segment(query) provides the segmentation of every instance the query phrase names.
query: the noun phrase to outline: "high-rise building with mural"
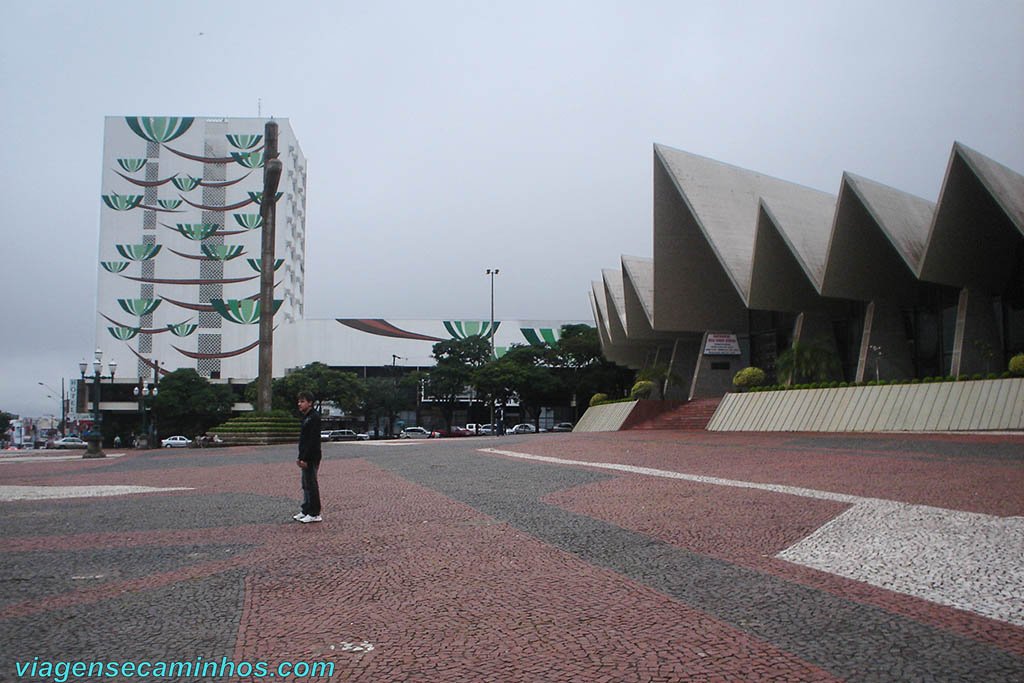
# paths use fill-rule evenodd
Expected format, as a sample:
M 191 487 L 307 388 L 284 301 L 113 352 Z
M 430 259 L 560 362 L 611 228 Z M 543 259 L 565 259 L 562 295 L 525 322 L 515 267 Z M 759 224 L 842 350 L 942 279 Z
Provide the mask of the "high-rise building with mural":
M 106 361 L 117 360 L 120 376 L 150 377 L 157 362 L 164 371 L 191 367 L 207 378 L 252 378 L 258 374 L 258 303 L 262 223 L 259 210 L 263 186 L 265 118 L 231 118 L 118 116 L 105 118 L 98 268 L 96 342 Z M 284 166 L 277 204 L 275 251 L 275 324 L 287 324 L 303 317 L 306 162 L 288 120 L 278 120 L 280 158 Z

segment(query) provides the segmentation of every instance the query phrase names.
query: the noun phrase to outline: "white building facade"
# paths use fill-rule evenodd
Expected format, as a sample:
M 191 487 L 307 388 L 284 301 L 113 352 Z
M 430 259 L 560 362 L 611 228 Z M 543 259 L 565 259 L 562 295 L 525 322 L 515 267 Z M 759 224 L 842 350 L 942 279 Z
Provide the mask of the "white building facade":
M 254 378 L 258 373 L 258 305 L 262 223 L 259 210 L 263 184 L 265 118 L 129 117 L 105 119 L 99 240 L 96 333 L 96 347 L 104 352 L 104 362 L 116 360 L 119 377 L 152 377 L 157 362 L 162 372 L 191 367 L 207 378 Z M 277 208 L 275 250 L 275 302 L 279 302 L 275 324 L 289 324 L 303 317 L 306 183 L 306 161 L 287 119 L 275 119 L 279 127 L 279 157 L 283 165 Z

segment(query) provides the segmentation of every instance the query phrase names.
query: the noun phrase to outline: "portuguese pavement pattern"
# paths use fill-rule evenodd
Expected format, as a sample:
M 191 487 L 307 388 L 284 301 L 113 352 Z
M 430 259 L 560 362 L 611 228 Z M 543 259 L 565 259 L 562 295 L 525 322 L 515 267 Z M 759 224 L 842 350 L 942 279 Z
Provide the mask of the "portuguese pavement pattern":
M 101 460 L 42 456 L 0 456 L 0 681 L 18 681 L 16 663 L 34 660 L 143 660 L 330 661 L 337 681 L 1024 681 L 1024 438 L 1020 435 L 750 435 L 671 432 L 627 432 L 327 444 L 320 474 L 325 522 L 304 525 L 291 521 L 301 496 L 293 446 L 128 452 Z

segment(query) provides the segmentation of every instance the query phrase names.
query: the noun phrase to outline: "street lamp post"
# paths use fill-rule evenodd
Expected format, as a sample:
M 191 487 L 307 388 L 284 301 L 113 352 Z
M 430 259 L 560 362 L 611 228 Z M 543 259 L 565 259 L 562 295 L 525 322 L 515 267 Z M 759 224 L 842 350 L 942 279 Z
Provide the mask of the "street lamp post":
M 100 429 L 100 392 L 101 380 L 106 378 L 101 375 L 102 367 L 102 357 L 103 353 L 101 349 L 96 349 L 94 356 L 93 367 L 93 423 L 92 429 L 85 436 L 88 445 L 83 458 L 102 458 L 107 456 L 102 449 L 102 433 Z M 79 363 L 81 378 L 84 382 L 89 364 L 85 361 Z M 111 383 L 115 375 L 117 364 L 116 360 L 110 360 L 109 365 Z
M 139 409 L 142 419 L 142 431 L 144 435 L 145 441 L 139 444 L 138 448 L 149 448 L 153 447 L 154 441 L 154 434 L 147 418 L 147 403 L 149 399 L 155 398 L 158 394 L 159 373 L 157 369 L 156 380 L 153 384 L 146 385 L 144 378 L 140 377 L 138 386 L 133 389 L 133 393 L 139 402 Z
M 61 414 L 60 431 L 61 437 L 66 436 L 67 407 L 67 403 L 65 391 L 65 382 L 62 376 L 60 396 L 61 408 Z M 36 382 L 41 386 L 55 394 L 57 393 L 55 389 L 42 382 Z
M 495 268 L 494 269 L 488 268 L 485 273 L 490 277 L 490 318 L 489 333 L 491 344 L 491 360 L 495 360 L 494 313 L 494 277 L 500 273 L 499 269 Z M 499 431 L 495 422 L 495 400 L 492 395 L 491 400 L 490 421 L 492 435 L 498 435 Z

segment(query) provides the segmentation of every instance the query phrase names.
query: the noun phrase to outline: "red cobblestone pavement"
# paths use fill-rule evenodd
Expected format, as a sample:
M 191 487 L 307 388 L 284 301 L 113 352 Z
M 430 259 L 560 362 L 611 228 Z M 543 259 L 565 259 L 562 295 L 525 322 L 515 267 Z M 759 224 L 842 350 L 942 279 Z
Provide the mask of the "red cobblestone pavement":
M 92 461 L 0 463 L 0 485 L 80 486 L 114 484 L 193 488 L 185 491 L 101 498 L 0 502 L 0 553 L 47 569 L 40 575 L 102 574 L 103 578 L 41 587 L 37 596 L 18 590 L 28 584 L 7 580 L 0 591 L 0 680 L 14 680 L 12 659 L 162 656 L 334 662 L 336 681 L 476 681 L 901 680 L 901 657 L 889 652 L 891 675 L 859 674 L 856 654 L 846 663 L 796 647 L 709 610 L 546 540 L 521 520 L 553 510 L 606 524 L 706 558 L 889 614 L 899 623 L 918 624 L 992 654 L 996 671 L 1024 671 L 1024 628 L 789 563 L 773 557 L 847 509 L 845 503 L 622 473 L 583 472 L 578 482 L 524 495 L 506 519 L 493 501 L 513 487 L 497 477 L 464 482 L 467 461 L 514 471 L 529 464 L 476 450 L 487 446 L 575 460 L 621 463 L 707 476 L 803 487 L 1004 516 L 1024 514 L 1024 466 L 1011 447 L 1020 437 L 918 437 L 898 445 L 889 437 L 818 438 L 805 435 L 728 435 L 651 432 L 456 440 L 400 445 L 331 444 L 321 472 L 325 523 L 302 526 L 288 520 L 298 503 L 298 476 L 290 447 L 130 454 L 123 458 Z M 176 632 L 147 637 L 90 622 L 104 637 L 102 649 L 49 636 L 48 624 L 81 615 L 115 614 L 136 621 L 138 604 L 151 604 L 150 625 L 162 623 L 164 610 L 188 610 L 187 591 L 235 571 L 240 598 L 210 592 L 210 604 L 222 605 L 203 621 L 221 640 Z M 129 566 L 101 569 L 101 551 L 123 551 L 154 564 L 133 574 Z M 443 493 L 449 483 L 469 492 L 470 503 Z M 581 468 L 546 466 L 554 476 L 575 475 Z M 5 576 L 24 570 L 12 564 Z

